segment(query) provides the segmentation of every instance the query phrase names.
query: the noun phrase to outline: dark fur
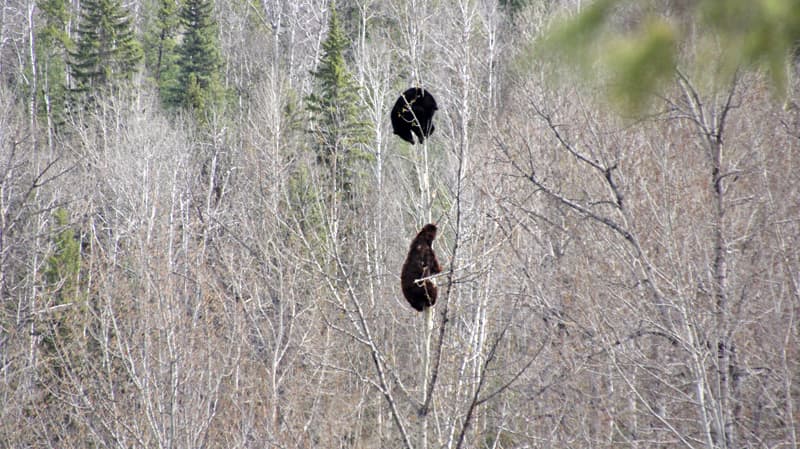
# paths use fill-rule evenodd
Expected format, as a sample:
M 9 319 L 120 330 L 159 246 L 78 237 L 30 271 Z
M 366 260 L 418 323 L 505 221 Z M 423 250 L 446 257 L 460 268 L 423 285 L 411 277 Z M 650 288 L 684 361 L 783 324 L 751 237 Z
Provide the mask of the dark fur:
M 436 236 L 437 228 L 434 224 L 428 224 L 423 227 L 412 241 L 401 274 L 401 285 L 404 296 L 413 308 L 419 311 L 423 311 L 425 307 L 430 307 L 435 304 L 437 297 L 437 288 L 433 280 L 425 280 L 422 286 L 416 284 L 415 280 L 433 275 L 442 271 L 435 253 L 432 248 L 432 243 Z
M 432 134 L 436 127 L 432 124 L 433 115 L 438 108 L 434 98 L 428 91 L 422 88 L 416 87 L 407 90 L 399 97 L 394 106 L 391 113 L 391 121 L 394 132 L 404 140 L 412 144 L 415 143 L 412 136 L 412 132 L 416 135 L 419 142 L 421 143 Z

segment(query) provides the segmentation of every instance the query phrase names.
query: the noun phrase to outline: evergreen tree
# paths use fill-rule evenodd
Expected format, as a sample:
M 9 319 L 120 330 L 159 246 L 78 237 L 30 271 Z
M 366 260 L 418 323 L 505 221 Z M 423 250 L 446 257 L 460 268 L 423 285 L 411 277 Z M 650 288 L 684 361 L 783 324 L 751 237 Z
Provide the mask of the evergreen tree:
M 80 92 L 88 92 L 112 85 L 119 80 L 130 79 L 142 57 L 142 51 L 134 35 L 130 19 L 119 0 L 82 0 L 81 5 L 81 19 L 77 30 L 78 39 L 76 52 L 72 54 L 71 68 L 76 90 Z
M 500 0 L 499 3 L 507 12 L 510 16 L 514 16 L 528 6 L 531 0 Z
M 180 12 L 181 23 L 184 28 L 182 41 L 178 48 L 178 62 L 179 70 L 176 89 L 173 101 L 175 104 L 193 109 L 196 113 L 200 113 L 219 100 L 221 88 L 219 71 L 222 65 L 217 38 L 217 26 L 213 16 L 213 4 L 211 0 L 187 0 Z
M 53 235 L 52 242 L 55 250 L 46 260 L 45 268 L 43 272 L 46 289 L 53 295 L 51 305 L 56 308 L 56 312 L 49 314 L 47 319 L 42 323 L 45 327 L 41 331 L 44 337 L 42 341 L 45 354 L 48 356 L 57 353 L 59 346 L 70 343 L 79 323 L 83 303 L 80 299 L 80 280 L 81 262 L 80 243 L 69 223 L 69 214 L 65 209 L 59 208 L 54 211 L 55 226 L 60 230 Z M 61 371 L 62 367 L 60 360 L 56 360 L 54 364 L 56 370 Z
M 38 0 L 37 5 L 40 11 L 42 25 L 36 32 L 36 53 L 38 77 L 40 81 L 39 96 L 37 103 L 40 115 L 46 117 L 51 128 L 55 129 L 62 123 L 66 103 L 67 81 L 67 69 L 66 62 L 71 41 L 67 31 L 67 25 L 70 18 L 68 1 L 64 0 Z
M 315 80 L 314 92 L 307 98 L 307 107 L 312 116 L 311 131 L 317 155 L 317 160 L 325 165 L 331 172 L 335 189 L 349 194 L 359 171 L 359 163 L 370 160 L 370 154 L 363 150 L 363 146 L 367 141 L 369 133 L 366 123 L 361 117 L 360 99 L 357 86 L 351 72 L 347 68 L 344 55 L 350 44 L 341 26 L 334 2 L 330 6 L 328 35 L 323 45 L 323 55 L 317 71 L 313 73 Z
M 145 49 L 145 64 L 155 83 L 158 87 L 163 99 L 169 103 L 169 93 L 174 92 L 177 85 L 178 70 L 177 59 L 177 37 L 180 25 L 179 10 L 179 4 L 174 0 L 151 0 L 149 11 L 155 11 L 150 21 L 144 25 L 145 31 L 144 39 Z
M 92 320 L 87 293 L 83 289 L 87 286 L 80 281 L 83 267 L 80 238 L 70 223 L 68 210 L 58 208 L 53 212 L 54 224 L 51 240 L 53 251 L 45 260 L 43 275 L 43 292 L 52 296 L 47 303 L 48 311 L 34 322 L 35 332 L 39 337 L 39 356 L 46 369 L 37 372 L 36 378 L 42 393 L 37 399 L 36 406 L 45 408 L 56 409 L 63 403 L 62 398 L 74 391 L 69 379 L 77 375 L 94 360 L 99 360 L 101 354 L 88 354 L 91 339 L 87 338 L 95 329 L 89 330 Z M 68 429 L 77 433 L 84 431 L 83 424 L 71 414 L 59 412 L 61 423 L 58 430 Z M 61 438 L 67 437 L 56 431 L 55 446 L 63 446 Z
M 69 227 L 68 212 L 64 209 L 60 208 L 55 210 L 54 215 L 56 225 L 62 229 L 56 234 L 53 240 L 56 252 L 47 259 L 44 274 L 47 285 L 52 288 L 56 297 L 56 303 L 61 304 L 73 301 L 78 291 L 78 277 L 81 265 L 80 244 L 74 233 L 73 229 Z

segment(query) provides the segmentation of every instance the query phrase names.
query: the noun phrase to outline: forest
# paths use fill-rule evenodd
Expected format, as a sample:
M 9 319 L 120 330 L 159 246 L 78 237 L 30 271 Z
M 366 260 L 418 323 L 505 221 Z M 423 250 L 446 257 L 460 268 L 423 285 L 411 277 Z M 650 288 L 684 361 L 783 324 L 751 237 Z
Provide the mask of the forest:
M 0 449 L 45 448 L 192 449 L 203 448 L 699 448 L 800 448 L 800 37 L 800 0 L 3 0 L 0 12 Z M 402 296 L 400 274 L 412 238 L 429 222 L 439 227 L 432 246 L 441 265 L 436 305 L 417 312 Z M 409 143 L 393 133 L 389 114 L 400 93 L 419 86 L 436 97 L 435 130 L 424 142 Z

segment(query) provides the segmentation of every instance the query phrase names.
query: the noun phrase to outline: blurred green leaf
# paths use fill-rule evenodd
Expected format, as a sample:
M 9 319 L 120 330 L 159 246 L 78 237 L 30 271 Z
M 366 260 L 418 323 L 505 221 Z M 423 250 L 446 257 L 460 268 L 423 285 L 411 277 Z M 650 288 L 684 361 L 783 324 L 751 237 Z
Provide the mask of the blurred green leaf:
M 612 99 L 628 111 L 640 112 L 650 95 L 657 90 L 662 83 L 671 77 L 675 66 L 675 54 L 676 42 L 674 30 L 666 21 L 654 19 L 641 28 L 635 36 L 617 39 L 609 43 L 605 62 L 612 81 L 609 89 Z
M 630 111 L 641 111 L 650 95 L 666 80 L 673 76 L 679 48 L 695 48 L 693 63 L 703 72 L 725 80 L 742 68 L 763 69 L 768 73 L 777 92 L 783 94 L 787 84 L 786 63 L 800 41 L 800 0 L 702 0 L 689 5 L 686 14 L 663 14 L 672 7 L 660 2 L 635 2 L 631 0 L 598 0 L 572 17 L 555 24 L 549 33 L 541 39 L 538 49 L 575 68 L 585 78 L 596 77 L 595 67 L 607 69 L 610 99 Z M 693 29 L 698 33 L 677 33 L 677 29 Z M 716 53 L 716 57 L 709 57 L 709 48 Z
M 553 26 L 550 33 L 545 36 L 542 42 L 541 49 L 566 57 L 571 63 L 578 63 L 586 67 L 591 65 L 592 52 L 604 31 L 607 18 L 617 0 L 598 0 L 587 7 L 574 17 L 564 18 Z

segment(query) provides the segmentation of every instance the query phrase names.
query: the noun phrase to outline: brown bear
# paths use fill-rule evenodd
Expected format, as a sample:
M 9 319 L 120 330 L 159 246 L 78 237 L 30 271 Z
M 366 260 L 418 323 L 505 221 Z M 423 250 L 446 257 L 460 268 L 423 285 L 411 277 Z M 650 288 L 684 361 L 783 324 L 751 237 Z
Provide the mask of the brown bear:
M 437 228 L 435 224 L 426 224 L 412 241 L 401 273 L 401 285 L 404 296 L 413 308 L 419 311 L 423 311 L 425 307 L 430 307 L 435 304 L 437 297 L 437 289 L 433 280 L 425 280 L 419 285 L 414 281 L 442 272 L 441 268 L 432 247 L 432 243 L 436 236 Z

